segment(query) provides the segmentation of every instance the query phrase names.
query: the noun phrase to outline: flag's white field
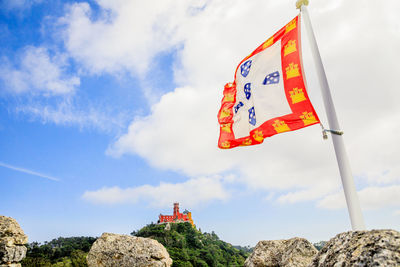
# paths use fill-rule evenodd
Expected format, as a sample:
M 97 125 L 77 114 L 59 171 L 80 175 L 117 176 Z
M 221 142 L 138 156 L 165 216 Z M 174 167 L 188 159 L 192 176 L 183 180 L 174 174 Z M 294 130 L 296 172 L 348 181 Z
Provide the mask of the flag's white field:
M 283 78 L 281 59 L 281 42 L 280 40 L 267 49 L 249 58 L 252 62 L 249 74 L 245 77 L 240 74 L 240 68 L 238 68 L 236 75 L 237 88 L 244 88 L 246 83 L 251 82 L 251 95 L 250 100 L 247 100 L 244 90 L 238 90 L 237 99 L 234 106 L 237 106 L 240 102 L 245 105 L 239 108 L 237 113 L 234 114 L 233 121 L 234 119 L 233 130 L 236 138 L 246 137 L 250 131 L 258 127 L 266 121 L 272 118 L 282 116 L 292 112 L 286 98 L 283 83 Z M 262 84 L 265 79 L 267 74 L 276 72 L 279 71 L 279 83 L 266 86 Z M 249 124 L 249 115 L 248 110 L 254 106 L 256 117 L 256 121 L 255 125 Z

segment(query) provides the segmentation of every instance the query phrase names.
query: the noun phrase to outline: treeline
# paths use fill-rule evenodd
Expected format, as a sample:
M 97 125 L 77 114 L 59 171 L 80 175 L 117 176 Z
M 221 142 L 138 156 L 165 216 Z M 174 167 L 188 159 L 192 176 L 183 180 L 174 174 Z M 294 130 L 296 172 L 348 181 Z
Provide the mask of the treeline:
M 170 256 L 173 260 L 173 267 L 206 267 L 210 266 L 214 267 L 233 266 L 243 266 L 245 260 L 250 252 L 233 247 L 231 244 L 221 241 L 214 232 L 208 233 L 203 233 L 195 228 L 189 223 L 178 223 L 176 224 L 170 224 L 170 229 L 166 228 L 166 224 L 154 224 L 148 225 L 137 231 L 132 232 L 131 234 L 140 237 L 146 237 L 154 239 L 158 241 L 165 246 Z
M 67 238 L 59 237 L 43 244 L 36 242 L 29 243 L 27 246 L 27 254 L 25 259 L 21 263 L 23 267 L 56 267 L 83 267 L 87 266 L 86 257 L 92 245 L 97 238 L 91 237 L 71 237 Z

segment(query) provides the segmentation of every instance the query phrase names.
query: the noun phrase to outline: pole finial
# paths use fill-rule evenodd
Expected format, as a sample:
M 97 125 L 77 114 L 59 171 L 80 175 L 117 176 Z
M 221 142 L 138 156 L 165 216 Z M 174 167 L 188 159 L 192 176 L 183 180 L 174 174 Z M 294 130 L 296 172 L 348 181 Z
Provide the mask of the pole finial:
M 309 0 L 297 0 L 296 4 L 296 8 L 299 9 L 301 9 L 302 4 L 303 5 L 307 6 L 309 4 Z

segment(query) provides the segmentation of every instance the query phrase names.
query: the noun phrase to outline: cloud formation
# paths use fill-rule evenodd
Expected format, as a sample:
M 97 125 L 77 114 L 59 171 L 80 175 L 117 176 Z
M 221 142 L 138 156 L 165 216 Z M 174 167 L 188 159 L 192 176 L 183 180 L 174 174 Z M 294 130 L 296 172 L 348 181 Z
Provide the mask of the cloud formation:
M 33 95 L 42 95 L 46 97 L 61 95 L 73 94 L 76 89 L 80 84 L 80 77 L 73 75 L 68 75 L 65 70 L 67 64 L 65 56 L 60 54 L 50 55 L 49 51 L 43 47 L 39 47 L 27 46 L 23 51 L 19 61 L 18 66 L 14 67 L 10 64 L 8 60 L 1 65 L 0 78 L 5 85 L 6 89 L 16 94 L 29 93 Z
M 158 186 L 146 185 L 135 187 L 122 189 L 116 186 L 114 187 L 107 187 L 94 191 L 86 191 L 83 195 L 83 199 L 98 204 L 110 204 L 133 203 L 140 201 L 144 201 L 149 202 L 151 206 L 158 207 L 169 207 L 174 202 L 179 202 L 187 206 L 193 207 L 205 203 L 216 200 L 226 200 L 230 197 L 230 193 L 223 187 L 221 177 L 201 177 L 181 183 L 174 184 L 161 182 Z
M 361 204 L 364 209 L 375 209 L 392 207 L 399 208 L 400 206 L 400 185 L 393 185 L 391 186 L 387 186 L 379 187 L 375 186 L 367 187 L 359 191 L 358 190 L 358 194 Z M 343 191 L 338 193 L 326 196 L 318 202 L 318 207 L 333 210 L 338 209 L 342 209 L 346 207 L 345 199 Z
M 99 14 L 94 14 L 93 10 L 87 2 L 71 4 L 68 13 L 59 22 L 65 25 L 64 38 L 66 46 L 70 54 L 90 72 L 95 73 L 115 73 L 126 71 L 142 75 L 146 72 L 154 56 L 161 52 L 169 51 L 182 40 L 177 33 L 177 28 L 186 22 L 187 17 L 190 17 L 194 9 L 201 7 L 206 1 L 197 0 L 181 1 L 166 0 L 162 1 L 150 0 L 139 3 L 132 1 L 118 1 L 102 0 L 97 2 L 100 8 Z

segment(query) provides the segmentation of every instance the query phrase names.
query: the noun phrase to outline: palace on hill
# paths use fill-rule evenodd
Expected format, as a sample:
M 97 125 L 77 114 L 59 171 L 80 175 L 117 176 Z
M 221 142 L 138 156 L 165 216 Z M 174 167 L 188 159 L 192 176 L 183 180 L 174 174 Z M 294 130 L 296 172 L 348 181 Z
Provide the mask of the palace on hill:
M 160 214 L 159 217 L 158 223 L 160 224 L 165 223 L 171 223 L 188 222 L 192 224 L 193 227 L 194 225 L 194 223 L 192 219 L 191 212 L 185 209 L 186 210 L 182 213 L 179 212 L 179 203 L 174 203 L 173 214 L 174 215 L 164 215 Z

